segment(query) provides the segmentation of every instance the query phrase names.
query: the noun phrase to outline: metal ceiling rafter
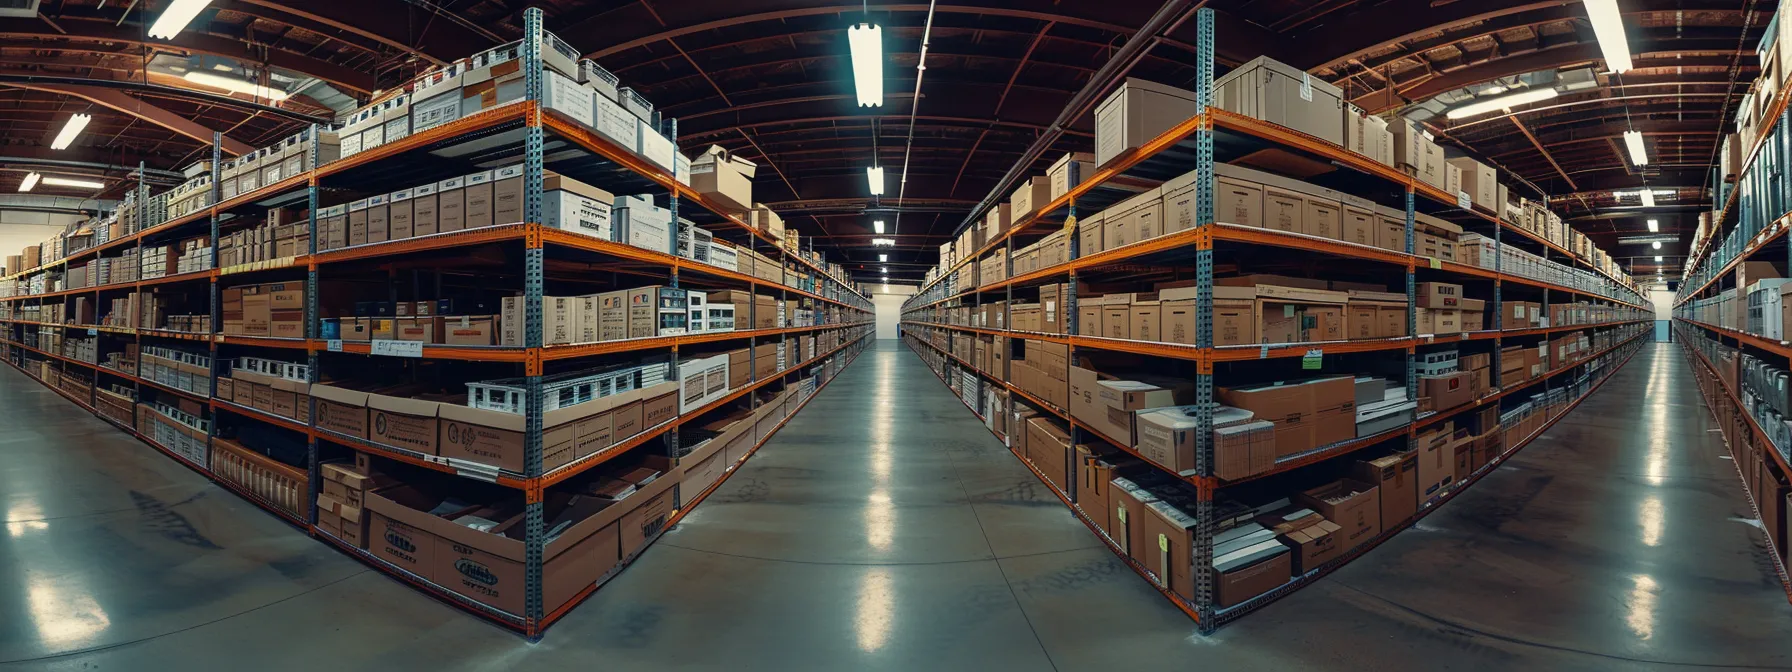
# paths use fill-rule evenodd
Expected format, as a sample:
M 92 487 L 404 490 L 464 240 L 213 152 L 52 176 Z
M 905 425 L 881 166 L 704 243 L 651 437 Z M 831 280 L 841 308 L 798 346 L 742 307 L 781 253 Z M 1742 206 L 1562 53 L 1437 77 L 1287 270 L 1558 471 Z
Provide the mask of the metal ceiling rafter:
M 178 134 L 196 140 L 202 144 L 212 143 L 213 130 L 159 107 L 151 105 L 112 89 L 89 86 L 11 83 L 12 86 L 62 94 L 86 100 L 94 104 L 128 115 L 134 116 Z M 240 156 L 252 152 L 255 148 L 232 139 L 224 138 L 221 148 L 233 156 Z

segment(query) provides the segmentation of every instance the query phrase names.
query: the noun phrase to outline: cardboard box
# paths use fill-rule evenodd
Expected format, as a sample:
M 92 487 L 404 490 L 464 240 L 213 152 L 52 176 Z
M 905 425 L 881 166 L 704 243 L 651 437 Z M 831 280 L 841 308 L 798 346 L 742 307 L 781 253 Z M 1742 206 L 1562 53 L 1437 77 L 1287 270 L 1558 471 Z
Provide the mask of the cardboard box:
M 1266 557 L 1235 567 L 1220 568 L 1218 564 L 1222 558 L 1216 556 L 1216 573 L 1215 598 L 1221 608 L 1236 605 L 1281 586 L 1291 579 L 1291 553 L 1284 552 Z
M 1354 462 L 1350 474 L 1355 479 L 1377 487 L 1379 491 L 1380 517 L 1383 525 L 1395 525 L 1412 517 L 1417 511 L 1418 454 L 1414 452 L 1404 452 L 1371 460 Z
M 1455 460 L 1451 437 L 1454 431 L 1452 422 L 1446 422 L 1440 427 L 1418 437 L 1417 442 L 1418 477 L 1416 489 L 1417 501 L 1421 505 L 1441 495 L 1454 480 Z
M 1376 486 L 1351 479 L 1343 479 L 1327 485 L 1299 493 L 1296 497 L 1297 502 L 1309 507 L 1340 526 L 1340 550 L 1349 550 L 1375 537 L 1381 532 L 1380 503 L 1380 492 Z
M 1136 78 L 1129 78 L 1097 107 L 1095 114 L 1096 140 L 1095 161 L 1098 167 L 1106 164 L 1114 158 L 1141 145 L 1196 114 L 1195 93 Z
M 1431 399 L 1433 410 L 1440 411 L 1451 409 L 1474 401 L 1471 394 L 1470 373 L 1466 371 L 1457 371 L 1452 373 L 1434 376 L 1419 376 L 1420 386 L 1420 395 Z
M 367 399 L 370 429 L 367 439 L 372 442 L 431 455 L 438 454 L 439 427 L 438 410 L 441 404 L 435 401 L 369 393 Z

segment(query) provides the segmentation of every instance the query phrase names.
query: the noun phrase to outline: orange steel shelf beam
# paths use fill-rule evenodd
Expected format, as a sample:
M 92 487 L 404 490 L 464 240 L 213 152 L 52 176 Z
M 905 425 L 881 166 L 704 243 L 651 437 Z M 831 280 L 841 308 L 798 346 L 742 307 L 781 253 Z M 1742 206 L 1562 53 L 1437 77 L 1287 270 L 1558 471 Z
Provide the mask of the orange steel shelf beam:
M 922 343 L 964 367 L 1004 387 L 1039 408 L 1054 415 L 1171 475 L 1202 488 L 1217 488 L 1258 479 L 1345 455 L 1403 434 L 1414 434 L 1441 421 L 1472 410 L 1528 388 L 1535 384 L 1559 375 L 1624 346 L 1647 333 L 1640 333 L 1609 347 L 1525 381 L 1467 403 L 1419 418 L 1408 424 L 1373 435 L 1315 449 L 1283 462 L 1279 462 L 1269 471 L 1241 479 L 1223 482 L 1216 478 L 1183 475 L 1172 472 L 1146 458 L 1131 447 L 1113 440 L 1094 428 L 1072 417 L 1068 411 L 1046 402 L 1032 394 L 977 368 L 977 366 L 925 339 L 913 337 L 914 341 Z M 1562 329 L 1587 328 L 1583 326 Z
M 212 408 L 225 410 L 308 436 L 316 435 L 309 426 L 288 418 L 250 407 L 215 398 L 206 399 L 202 397 L 200 399 L 207 402 Z
M 1782 342 L 1769 340 L 1757 335 L 1686 318 L 1676 318 L 1677 320 L 1704 328 L 1738 340 L 1756 348 L 1766 350 L 1782 357 L 1792 358 L 1792 348 Z
M 1641 309 L 1650 309 L 1643 305 L 1515 275 L 1498 273 L 1492 270 L 1459 263 L 1301 234 L 1229 224 L 1215 224 L 1168 234 L 1022 274 L 1006 280 L 988 283 L 955 295 L 906 308 L 912 310 L 929 308 L 980 292 L 988 292 L 1011 286 L 1019 286 L 1069 273 L 1121 262 L 1150 254 L 1201 243 L 1203 234 L 1210 232 L 1213 240 L 1311 250 L 1335 256 L 1420 268 L 1433 268 L 1445 271 L 1548 289 Z

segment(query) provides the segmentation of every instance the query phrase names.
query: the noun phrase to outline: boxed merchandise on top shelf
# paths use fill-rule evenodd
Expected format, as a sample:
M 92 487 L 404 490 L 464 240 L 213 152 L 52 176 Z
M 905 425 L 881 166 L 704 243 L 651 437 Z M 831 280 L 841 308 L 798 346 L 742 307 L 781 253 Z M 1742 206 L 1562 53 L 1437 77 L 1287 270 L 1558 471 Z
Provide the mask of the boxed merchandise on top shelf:
M 293 420 L 302 424 L 310 423 L 309 369 L 308 364 L 246 356 L 235 359 L 216 381 L 217 390 L 215 398 Z
M 1299 69 L 1263 56 L 1242 65 L 1215 81 L 1213 103 L 1215 107 L 1290 128 L 1341 146 L 1345 145 L 1345 117 L 1342 91 L 1330 83 L 1313 77 Z M 1168 127 L 1144 135 L 1146 140 Z M 1178 123 L 1189 115 L 1185 113 L 1170 123 Z
M 151 220 L 157 224 L 199 212 L 214 204 L 211 199 L 213 177 L 210 161 L 195 163 L 184 170 L 190 178 L 166 193 L 165 217 L 160 220 Z
M 753 208 L 752 181 L 756 173 L 756 165 L 751 161 L 734 156 L 721 146 L 713 145 L 691 161 L 691 187 L 731 213 L 743 213 Z
M 304 173 L 337 160 L 343 152 L 339 132 L 325 128 L 318 129 L 315 138 L 317 161 L 313 165 L 311 152 L 313 144 L 312 131 L 309 127 L 272 145 L 255 150 L 243 156 L 222 161 L 218 174 L 220 198 L 226 200 Z

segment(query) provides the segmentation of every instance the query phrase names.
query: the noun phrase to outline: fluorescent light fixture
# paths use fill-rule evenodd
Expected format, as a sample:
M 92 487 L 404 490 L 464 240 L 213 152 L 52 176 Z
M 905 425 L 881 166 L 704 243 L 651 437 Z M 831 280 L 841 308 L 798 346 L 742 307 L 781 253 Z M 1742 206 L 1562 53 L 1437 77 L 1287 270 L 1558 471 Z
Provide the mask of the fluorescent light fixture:
M 1644 190 L 1640 192 L 1640 197 L 1643 207 L 1654 207 L 1656 205 L 1653 192 L 1650 190 Z
M 1658 255 L 1654 257 L 1654 261 L 1657 262 L 1661 262 L 1663 261 L 1663 257 L 1659 255 Z
M 887 262 L 887 254 L 879 254 L 879 258 L 880 262 Z
M 1552 88 L 1543 88 L 1523 91 L 1475 102 L 1447 111 L 1446 117 L 1450 119 L 1458 119 L 1475 116 L 1494 111 L 1551 99 L 1558 96 L 1559 92 Z
M 1658 220 L 1652 219 L 1647 220 L 1647 225 L 1649 232 L 1654 233 L 1659 232 L 1659 224 Z
M 1657 249 L 1658 250 L 1662 248 L 1662 245 L 1660 241 L 1656 241 L 1651 243 L 1653 249 Z
M 874 229 L 875 233 L 879 234 L 883 234 L 885 229 L 885 224 L 884 220 L 874 220 Z
M 211 0 L 175 0 L 163 12 L 152 25 L 148 32 L 149 37 L 171 40 L 180 32 L 204 9 L 210 4 Z
M 189 71 L 182 76 L 185 80 L 201 85 L 249 95 L 278 102 L 286 100 L 290 95 L 282 90 L 264 86 L 240 79 L 222 76 L 204 71 Z
M 1639 166 L 1645 166 L 1649 163 L 1641 132 L 1631 130 L 1624 132 L 1623 136 L 1633 164 Z M 1644 190 L 1644 193 L 1650 193 L 1652 190 Z
M 66 150 L 91 121 L 91 116 L 86 114 L 75 114 L 70 117 L 54 139 L 51 145 L 52 150 Z
M 875 238 L 871 241 L 874 247 L 893 247 L 895 242 L 893 239 L 883 238 Z
M 875 196 L 881 196 L 884 192 L 885 180 L 883 167 L 879 166 L 867 167 L 867 172 L 870 195 Z
M 1632 69 L 1632 59 L 1619 9 L 1616 0 L 1583 0 L 1586 10 L 1609 71 L 1616 73 L 1621 73 Z
M 885 274 L 889 273 L 887 267 L 880 267 L 880 272 L 884 274 Z
M 43 177 L 42 183 L 49 186 L 58 186 L 78 188 L 99 189 L 105 186 L 104 182 L 54 177 Z
M 862 23 L 850 27 L 848 33 L 858 104 L 862 106 L 881 106 L 883 102 L 883 51 L 880 27 L 869 23 Z
M 38 173 L 30 172 L 24 179 L 18 190 L 20 192 L 30 192 L 37 184 L 41 177 Z

